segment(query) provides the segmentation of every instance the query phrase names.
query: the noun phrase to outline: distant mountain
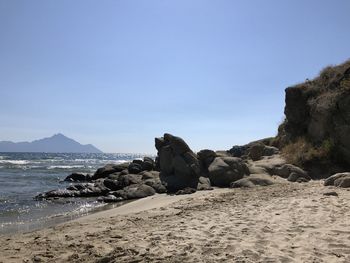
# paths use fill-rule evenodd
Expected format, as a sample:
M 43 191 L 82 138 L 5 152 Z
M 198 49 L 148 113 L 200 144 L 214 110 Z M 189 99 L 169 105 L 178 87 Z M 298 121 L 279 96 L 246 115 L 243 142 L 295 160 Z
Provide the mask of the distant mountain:
M 33 141 L 34 142 L 20 142 L 16 143 L 9 141 L 0 141 L 0 152 L 46 152 L 55 153 L 59 152 L 70 153 L 103 153 L 91 144 L 83 145 L 59 133 L 54 135 L 51 137 Z

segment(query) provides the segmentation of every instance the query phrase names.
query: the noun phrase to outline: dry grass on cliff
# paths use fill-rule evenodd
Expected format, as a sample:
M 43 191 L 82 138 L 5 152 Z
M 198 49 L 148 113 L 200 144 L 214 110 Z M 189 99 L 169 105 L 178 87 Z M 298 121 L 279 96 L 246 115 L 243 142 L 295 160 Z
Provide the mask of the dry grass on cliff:
M 335 66 L 328 66 L 322 70 L 321 71 L 318 77 L 313 80 L 313 84 L 319 87 L 331 89 L 338 88 L 345 89 L 349 89 L 350 85 L 349 84 L 350 79 L 349 78 L 349 74 L 346 72 L 349 72 L 350 68 L 350 60 L 347 60 L 347 61 L 339 65 Z
M 326 159 L 331 157 L 333 149 L 333 143 L 329 140 L 325 140 L 320 146 L 316 146 L 311 143 L 304 137 L 300 137 L 282 148 L 282 154 L 287 161 L 288 162 L 302 167 L 306 163 L 312 161 Z

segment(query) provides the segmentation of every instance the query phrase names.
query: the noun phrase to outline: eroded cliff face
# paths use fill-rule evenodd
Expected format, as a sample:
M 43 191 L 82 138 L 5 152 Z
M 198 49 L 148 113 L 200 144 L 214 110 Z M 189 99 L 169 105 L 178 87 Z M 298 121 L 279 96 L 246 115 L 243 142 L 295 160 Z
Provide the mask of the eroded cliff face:
M 291 87 L 286 89 L 285 103 L 285 120 L 281 125 L 275 143 L 281 148 L 287 150 L 293 149 L 297 151 L 298 146 L 291 147 L 302 139 L 313 148 L 311 156 L 304 156 L 308 153 L 299 152 L 300 158 L 300 165 L 310 169 L 323 164 L 336 170 L 343 169 L 350 167 L 350 60 L 338 66 L 325 68 L 316 79 Z M 323 166 L 319 172 L 327 173 Z

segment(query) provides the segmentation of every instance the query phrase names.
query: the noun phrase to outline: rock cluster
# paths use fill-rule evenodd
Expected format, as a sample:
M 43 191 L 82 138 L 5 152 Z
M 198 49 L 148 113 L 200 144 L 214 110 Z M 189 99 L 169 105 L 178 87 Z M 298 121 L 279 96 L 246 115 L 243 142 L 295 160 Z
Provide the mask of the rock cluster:
M 74 173 L 66 177 L 65 181 L 75 182 L 65 189 L 55 190 L 40 194 L 36 197 L 39 199 L 45 198 L 66 197 L 95 197 L 99 196 L 101 201 L 112 202 L 140 198 L 152 195 L 156 193 L 162 193 L 166 192 L 166 189 L 159 179 L 159 172 L 154 170 L 155 168 L 155 163 L 153 159 L 145 156 L 143 160 L 135 160 L 130 163 L 110 164 L 100 168 L 92 175 Z
M 272 185 L 275 181 L 271 176 L 276 175 L 293 182 L 306 182 L 311 179 L 306 172 L 300 168 L 285 162 L 278 154 L 278 150 L 261 142 L 256 142 L 243 146 L 236 146 L 228 151 L 214 151 L 207 149 L 194 153 L 183 139 L 169 134 L 164 134 L 163 138 L 155 138 L 155 146 L 158 152 L 155 160 L 149 157 L 144 157 L 143 160 L 137 159 L 129 163 L 113 164 L 108 164 L 98 169 L 93 175 L 73 173 L 64 180 L 72 183 L 65 189 L 54 190 L 38 195 L 37 198 L 78 197 L 99 197 L 99 201 L 114 202 L 144 197 L 160 193 L 190 194 L 198 190 L 211 190 L 212 186 L 221 187 L 247 187 Z

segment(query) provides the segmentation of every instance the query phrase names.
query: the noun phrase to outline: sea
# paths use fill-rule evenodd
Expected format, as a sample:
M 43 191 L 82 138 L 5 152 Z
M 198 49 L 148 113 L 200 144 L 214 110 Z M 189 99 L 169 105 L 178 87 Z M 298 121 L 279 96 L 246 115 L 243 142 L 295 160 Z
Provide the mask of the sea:
M 128 154 L 124 153 L 106 154 L 84 153 L 0 153 L 0 234 L 8 234 L 32 231 L 44 227 L 48 227 L 92 213 L 111 208 L 124 204 L 106 204 L 97 201 L 97 198 L 67 198 L 51 200 L 35 200 L 34 197 L 40 193 L 55 189 L 66 188 L 71 183 L 63 181 L 65 177 L 74 172 L 90 173 L 94 173 L 98 168 L 110 163 L 116 164 L 126 162 L 144 157 L 146 154 Z

